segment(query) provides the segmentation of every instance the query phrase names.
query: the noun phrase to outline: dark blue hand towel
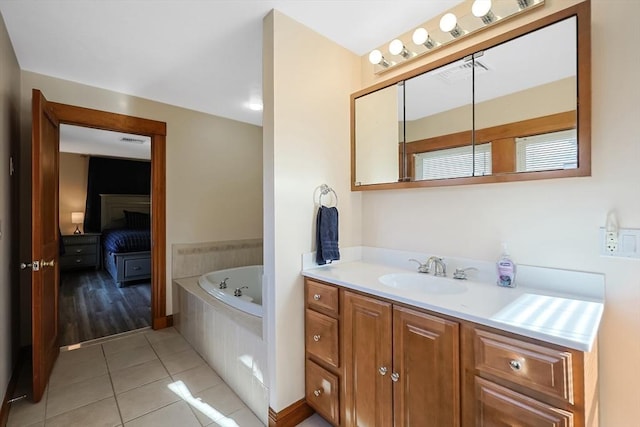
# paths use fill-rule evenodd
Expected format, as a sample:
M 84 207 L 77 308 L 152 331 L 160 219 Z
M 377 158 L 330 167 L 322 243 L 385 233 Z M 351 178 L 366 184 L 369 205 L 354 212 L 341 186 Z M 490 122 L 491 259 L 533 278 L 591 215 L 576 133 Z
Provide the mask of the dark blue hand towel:
M 323 265 L 334 260 L 340 260 L 338 244 L 338 210 L 334 207 L 330 207 L 320 206 L 317 217 L 317 255 L 316 260 L 318 265 Z

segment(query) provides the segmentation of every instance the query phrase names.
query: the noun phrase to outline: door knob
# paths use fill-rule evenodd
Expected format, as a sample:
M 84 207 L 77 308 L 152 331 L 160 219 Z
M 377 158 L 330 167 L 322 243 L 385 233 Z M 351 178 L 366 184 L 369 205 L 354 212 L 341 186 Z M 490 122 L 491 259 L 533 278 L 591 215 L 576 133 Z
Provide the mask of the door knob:
M 380 374 L 384 376 L 388 372 L 388 368 L 383 366 L 378 369 L 378 370 Z
M 397 382 L 399 380 L 399 376 L 401 376 L 397 373 L 395 372 L 391 374 L 391 379 L 393 382 Z

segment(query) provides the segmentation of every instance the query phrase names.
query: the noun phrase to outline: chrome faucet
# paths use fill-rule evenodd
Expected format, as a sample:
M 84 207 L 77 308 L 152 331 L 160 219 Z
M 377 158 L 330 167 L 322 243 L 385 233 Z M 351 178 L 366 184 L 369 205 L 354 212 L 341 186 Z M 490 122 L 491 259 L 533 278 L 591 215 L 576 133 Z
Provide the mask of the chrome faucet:
M 416 262 L 418 265 L 417 271 L 420 273 L 429 273 L 429 269 L 426 262 L 424 264 L 419 261 L 415 259 L 409 259 L 409 261 Z
M 243 287 L 236 288 L 234 291 L 234 296 L 239 297 L 243 295 L 242 290 L 243 289 L 248 289 L 248 286 L 241 286 Z
M 440 277 L 446 277 L 446 265 L 442 259 L 442 258 L 435 256 L 431 256 L 426 262 L 427 267 L 427 271 L 430 271 L 433 264 L 434 268 L 434 275 Z
M 466 280 L 467 278 L 467 272 L 472 271 L 477 271 L 477 268 L 473 267 L 469 267 L 465 268 L 456 268 L 455 273 L 454 271 L 453 278 L 455 279 L 462 280 Z
M 433 273 L 435 276 L 444 277 L 446 276 L 446 266 L 444 262 L 441 257 L 431 256 L 425 263 L 421 263 L 421 262 L 415 259 L 409 259 L 409 261 L 415 262 L 419 265 L 417 271 L 420 273 L 424 273 L 429 274 L 433 266 Z
M 219 283 L 219 289 L 226 289 L 227 287 L 227 283 L 226 283 L 229 279 L 228 277 Z

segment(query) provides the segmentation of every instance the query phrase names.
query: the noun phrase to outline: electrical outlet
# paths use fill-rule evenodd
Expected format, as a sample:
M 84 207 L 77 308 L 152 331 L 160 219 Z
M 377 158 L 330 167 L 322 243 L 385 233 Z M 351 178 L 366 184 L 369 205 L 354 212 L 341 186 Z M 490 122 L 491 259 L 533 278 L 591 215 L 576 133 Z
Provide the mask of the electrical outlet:
M 615 254 L 618 250 L 618 233 L 616 232 L 611 231 L 607 231 L 605 237 L 605 250 L 609 253 L 611 254 Z
M 626 229 L 620 228 L 615 231 L 609 231 L 603 226 L 600 230 L 600 252 L 602 256 L 625 258 L 633 258 L 640 259 L 640 229 Z

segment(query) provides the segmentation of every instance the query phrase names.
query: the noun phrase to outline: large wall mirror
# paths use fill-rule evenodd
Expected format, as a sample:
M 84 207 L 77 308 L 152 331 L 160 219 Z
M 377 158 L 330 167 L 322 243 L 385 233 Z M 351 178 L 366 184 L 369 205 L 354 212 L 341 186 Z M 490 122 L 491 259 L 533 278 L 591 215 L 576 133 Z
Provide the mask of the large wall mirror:
M 435 186 L 581 176 L 590 175 L 590 10 L 588 1 L 564 10 L 399 77 L 370 89 L 352 95 L 352 190 L 378 189 Z

